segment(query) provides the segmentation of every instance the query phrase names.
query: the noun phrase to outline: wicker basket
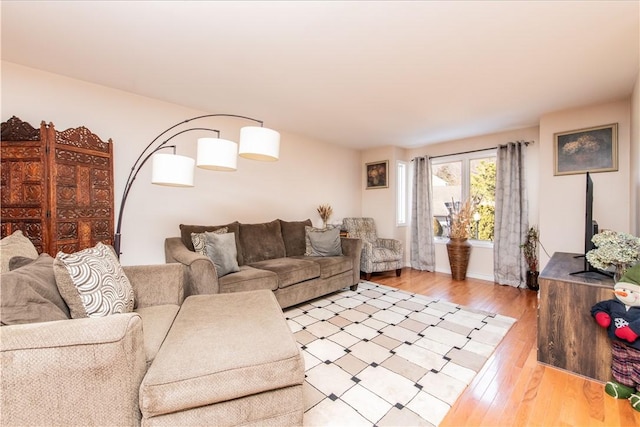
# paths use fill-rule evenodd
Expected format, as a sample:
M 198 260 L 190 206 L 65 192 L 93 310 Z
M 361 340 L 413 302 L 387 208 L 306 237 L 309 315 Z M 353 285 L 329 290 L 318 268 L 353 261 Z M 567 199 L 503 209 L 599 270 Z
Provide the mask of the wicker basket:
M 453 280 L 460 281 L 465 280 L 468 266 L 471 249 L 471 245 L 467 239 L 455 238 L 450 238 L 449 242 L 446 245 Z

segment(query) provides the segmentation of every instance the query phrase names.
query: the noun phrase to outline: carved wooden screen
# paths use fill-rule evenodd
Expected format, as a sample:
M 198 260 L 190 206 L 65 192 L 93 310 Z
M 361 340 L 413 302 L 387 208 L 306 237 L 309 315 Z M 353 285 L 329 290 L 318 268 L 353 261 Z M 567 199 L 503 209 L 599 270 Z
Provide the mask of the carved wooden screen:
M 54 225 L 51 246 L 52 250 L 70 253 L 92 246 L 99 242 L 111 245 L 114 231 L 112 147 L 111 139 L 106 143 L 83 126 L 55 133 L 55 140 L 49 156 L 52 185 L 50 208 Z
M 43 121 L 39 129 L 34 128 L 29 124 L 14 116 L 6 122 L 1 124 L 1 219 L 0 228 L 2 237 L 12 234 L 15 230 L 21 230 L 33 243 L 39 253 L 47 252 L 50 242 L 48 220 L 47 184 L 48 180 L 48 171 L 46 167 L 46 143 L 48 128 Z
M 112 244 L 114 222 L 112 141 L 105 142 L 84 127 L 69 129 L 61 132 L 55 131 L 53 124 L 42 123 L 40 130 L 34 129 L 27 123 L 13 117 L 2 125 L 2 207 L 1 230 L 3 237 L 18 229 L 31 239 L 39 252 L 46 252 L 54 257 L 59 250 L 69 253 L 93 246 L 98 242 Z

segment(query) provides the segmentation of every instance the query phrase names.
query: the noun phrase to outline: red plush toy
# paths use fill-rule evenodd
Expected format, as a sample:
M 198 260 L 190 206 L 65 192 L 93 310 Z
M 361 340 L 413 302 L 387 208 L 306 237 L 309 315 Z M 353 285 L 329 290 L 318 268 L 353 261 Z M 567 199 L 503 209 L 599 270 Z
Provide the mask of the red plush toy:
M 628 399 L 635 410 L 640 412 L 640 341 L 639 337 L 640 333 L 640 263 L 628 270 L 614 287 L 615 299 L 599 302 L 592 307 L 591 313 L 600 327 L 606 328 L 612 345 L 612 375 L 614 379 L 605 385 L 605 392 L 611 396 L 620 399 Z

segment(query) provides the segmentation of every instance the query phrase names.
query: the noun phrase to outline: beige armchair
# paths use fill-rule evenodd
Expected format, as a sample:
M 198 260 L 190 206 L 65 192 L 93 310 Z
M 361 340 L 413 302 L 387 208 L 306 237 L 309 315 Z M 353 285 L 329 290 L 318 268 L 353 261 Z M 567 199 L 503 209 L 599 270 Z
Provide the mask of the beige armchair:
M 400 276 L 403 265 L 403 248 L 402 244 L 399 240 L 386 238 L 378 238 L 374 218 L 363 218 L 353 217 L 343 219 L 343 226 L 348 233 L 349 237 L 362 239 L 363 244 L 360 261 L 360 269 L 365 275 L 366 280 L 370 280 L 371 274 L 375 272 L 381 272 L 395 270 L 396 276 Z

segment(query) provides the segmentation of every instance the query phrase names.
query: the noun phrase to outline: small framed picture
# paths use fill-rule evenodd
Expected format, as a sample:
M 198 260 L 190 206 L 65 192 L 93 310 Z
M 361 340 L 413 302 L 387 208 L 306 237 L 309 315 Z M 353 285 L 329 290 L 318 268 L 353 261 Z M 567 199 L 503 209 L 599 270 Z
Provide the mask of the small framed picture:
M 601 126 L 558 133 L 554 134 L 555 145 L 554 150 L 554 158 L 555 164 L 554 175 L 582 174 L 588 172 L 606 172 L 618 170 L 618 156 L 617 123 Z
M 383 161 L 368 163 L 366 165 L 366 189 L 388 188 L 388 160 L 385 161 Z

